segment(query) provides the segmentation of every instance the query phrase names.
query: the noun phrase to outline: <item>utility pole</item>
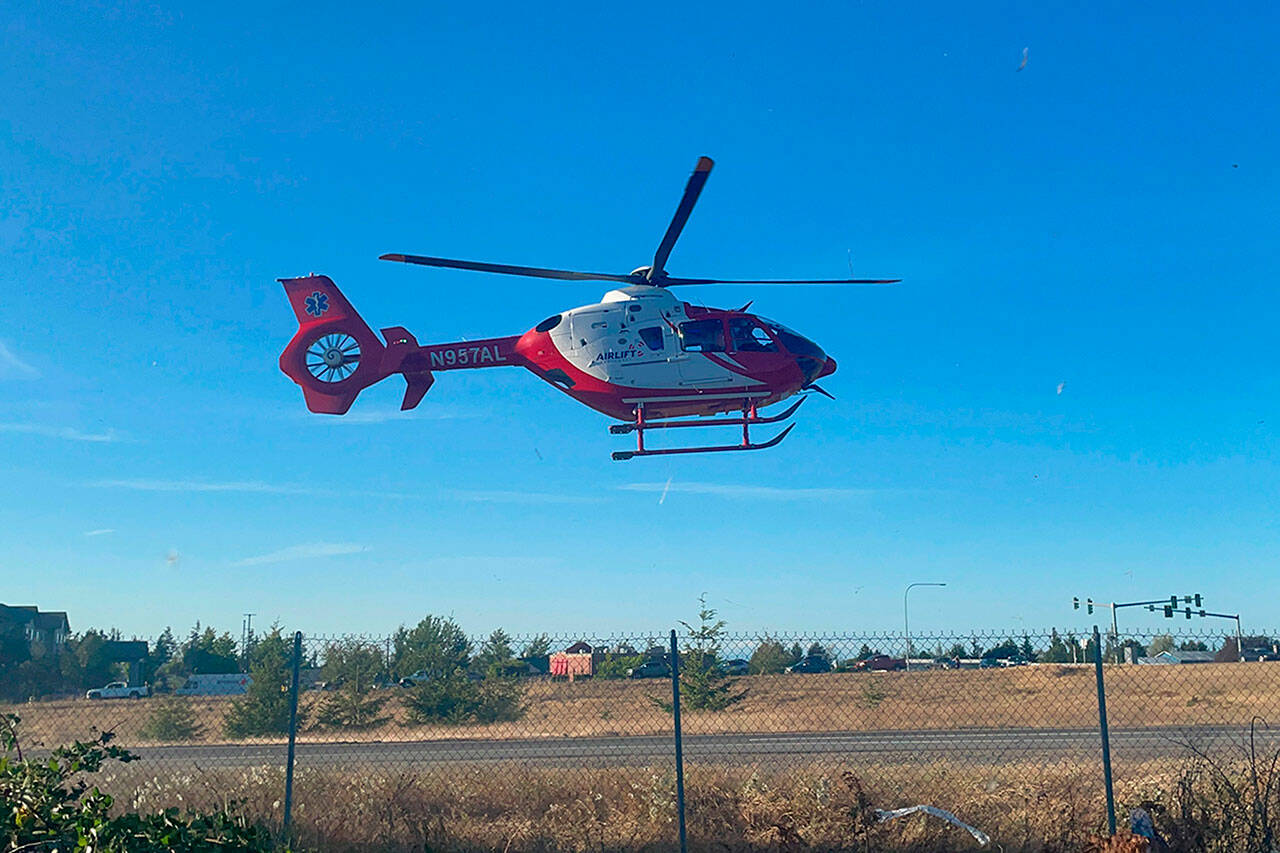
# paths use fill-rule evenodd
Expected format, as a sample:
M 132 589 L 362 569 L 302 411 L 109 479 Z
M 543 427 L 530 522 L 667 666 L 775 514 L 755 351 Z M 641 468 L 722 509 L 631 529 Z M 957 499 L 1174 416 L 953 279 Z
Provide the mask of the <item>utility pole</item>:
M 247 665 L 249 653 L 249 646 L 252 639 L 252 619 L 257 613 L 244 613 L 242 623 L 242 642 L 241 647 L 243 656 Z

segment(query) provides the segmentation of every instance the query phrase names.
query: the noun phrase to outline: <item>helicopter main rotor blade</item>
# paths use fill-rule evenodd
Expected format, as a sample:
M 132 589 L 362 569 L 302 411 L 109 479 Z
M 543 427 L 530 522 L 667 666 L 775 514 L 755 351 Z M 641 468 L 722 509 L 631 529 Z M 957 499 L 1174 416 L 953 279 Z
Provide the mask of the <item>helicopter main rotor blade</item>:
M 521 276 L 563 280 L 586 281 L 596 280 L 621 282 L 629 284 L 645 284 L 643 277 L 637 276 L 575 271 L 489 263 L 434 257 L 390 253 L 381 255 L 379 259 L 426 266 L 450 268 Z
M 722 284 L 749 285 L 883 285 L 897 283 L 902 279 L 850 279 L 828 280 L 730 280 L 691 278 L 668 277 L 661 281 L 661 286 Z
M 715 163 L 709 157 L 701 156 L 698 161 L 687 183 L 681 200 L 656 252 L 647 276 L 648 280 L 661 279 L 665 276 L 665 265 L 677 240 L 680 235 Z

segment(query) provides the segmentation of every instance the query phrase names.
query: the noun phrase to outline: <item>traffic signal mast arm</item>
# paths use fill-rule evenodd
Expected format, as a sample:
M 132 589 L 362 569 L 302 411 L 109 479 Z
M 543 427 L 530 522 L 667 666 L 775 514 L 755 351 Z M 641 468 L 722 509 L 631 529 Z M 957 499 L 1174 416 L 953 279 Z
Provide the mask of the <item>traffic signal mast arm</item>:
M 1166 617 L 1171 617 L 1173 609 L 1177 608 L 1178 596 L 1171 596 L 1167 599 L 1119 603 L 1111 603 L 1095 602 L 1091 598 L 1086 600 L 1087 612 L 1092 614 L 1094 606 L 1104 606 L 1111 609 L 1112 620 L 1112 630 L 1111 635 L 1117 646 L 1116 652 L 1119 660 L 1122 653 L 1119 647 L 1119 638 L 1116 611 L 1122 608 L 1140 606 L 1145 606 L 1154 613 L 1155 605 L 1163 605 Z M 1200 607 L 1202 600 L 1202 595 L 1198 593 L 1193 596 L 1184 596 L 1183 601 L 1188 604 L 1194 601 L 1196 608 Z M 1074 609 L 1080 609 L 1080 601 L 1078 597 L 1072 599 Z M 1192 609 L 1186 607 L 1187 619 L 1191 618 Z M 1201 609 L 1200 616 L 1221 614 L 1209 614 Z M 1228 617 L 1237 619 L 1237 633 L 1239 636 L 1239 622 L 1238 617 Z

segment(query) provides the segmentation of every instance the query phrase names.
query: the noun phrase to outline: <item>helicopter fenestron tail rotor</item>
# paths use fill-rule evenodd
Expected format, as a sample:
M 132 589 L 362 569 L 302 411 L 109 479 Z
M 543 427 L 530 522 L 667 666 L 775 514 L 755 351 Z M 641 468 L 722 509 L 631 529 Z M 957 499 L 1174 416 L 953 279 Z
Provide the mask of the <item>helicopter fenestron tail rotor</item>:
M 419 265 L 568 281 L 608 281 L 634 285 L 665 287 L 682 285 L 733 284 L 758 285 L 880 285 L 896 283 L 899 279 L 764 280 L 760 279 L 736 280 L 672 277 L 665 272 L 665 265 L 703 189 L 714 163 L 711 158 L 703 156 L 698 161 L 686 185 L 682 198 L 656 251 L 652 264 L 627 274 L 614 274 L 492 263 L 397 253 L 382 254 L 379 259 Z

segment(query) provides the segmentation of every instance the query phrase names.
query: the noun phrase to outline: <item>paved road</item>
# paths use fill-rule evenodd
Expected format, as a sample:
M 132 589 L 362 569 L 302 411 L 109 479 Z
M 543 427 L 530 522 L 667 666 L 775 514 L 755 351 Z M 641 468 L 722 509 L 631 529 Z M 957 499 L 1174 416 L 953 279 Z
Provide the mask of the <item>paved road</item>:
M 829 761 L 915 763 L 931 763 L 943 760 L 984 764 L 1028 761 L 1097 760 L 1100 753 L 1098 732 L 1093 729 L 953 730 L 689 735 L 684 738 L 685 762 L 731 764 Z M 419 767 L 448 762 L 516 762 L 546 766 L 659 765 L 672 762 L 673 748 L 671 737 L 643 736 L 524 739 L 503 741 L 461 740 L 354 743 L 300 743 L 296 746 L 298 766 L 356 766 Z M 1112 755 L 1120 759 L 1188 756 L 1188 744 L 1217 751 L 1248 740 L 1248 728 L 1232 727 L 1170 728 L 1111 730 Z M 281 744 L 263 745 L 191 745 L 138 748 L 132 751 L 157 763 L 225 767 L 283 764 L 286 748 Z M 1258 746 L 1280 747 L 1280 733 L 1259 732 Z

